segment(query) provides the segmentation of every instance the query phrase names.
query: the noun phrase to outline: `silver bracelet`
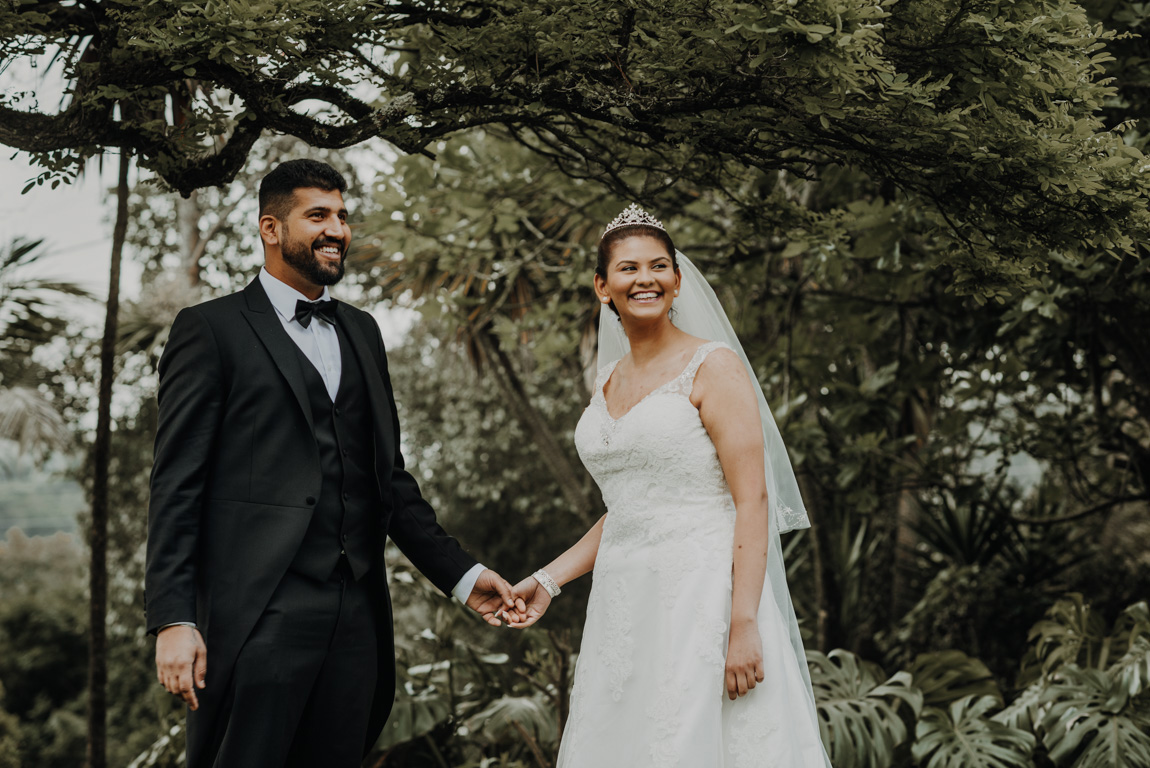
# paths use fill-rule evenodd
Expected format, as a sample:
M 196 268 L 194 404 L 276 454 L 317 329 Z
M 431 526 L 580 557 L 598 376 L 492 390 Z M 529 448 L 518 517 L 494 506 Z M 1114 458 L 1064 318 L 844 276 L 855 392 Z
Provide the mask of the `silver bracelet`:
M 535 572 L 532 575 L 547 592 L 551 598 L 555 598 L 560 594 L 561 590 L 557 583 L 544 569 L 540 569 Z

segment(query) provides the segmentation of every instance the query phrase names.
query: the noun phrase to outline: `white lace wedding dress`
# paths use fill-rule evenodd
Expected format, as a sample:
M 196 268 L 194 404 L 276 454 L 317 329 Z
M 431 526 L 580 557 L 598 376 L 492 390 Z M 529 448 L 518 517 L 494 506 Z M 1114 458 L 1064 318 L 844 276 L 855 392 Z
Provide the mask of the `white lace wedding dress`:
M 697 370 L 711 351 L 727 345 L 710 341 L 699 348 L 680 376 L 655 390 L 617 420 L 608 414 L 602 390 L 615 365 L 600 370 L 592 400 L 576 427 L 575 440 L 579 454 L 600 487 L 608 511 L 596 560 L 582 645 L 577 664 L 568 722 L 556 768 L 821 768 L 827 765 L 794 651 L 769 588 L 764 590 L 758 613 L 766 681 L 732 703 L 725 694 L 724 668 L 731 603 L 735 507 L 714 447 L 689 397 Z

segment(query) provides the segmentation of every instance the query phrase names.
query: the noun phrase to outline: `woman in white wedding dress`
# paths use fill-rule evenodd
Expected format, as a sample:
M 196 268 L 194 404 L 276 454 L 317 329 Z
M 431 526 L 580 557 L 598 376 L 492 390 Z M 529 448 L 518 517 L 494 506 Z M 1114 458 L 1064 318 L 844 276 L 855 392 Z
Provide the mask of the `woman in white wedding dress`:
M 827 768 L 813 697 L 782 566 L 777 532 L 807 525 L 793 474 L 772 418 L 730 326 L 701 275 L 676 250 L 661 224 L 633 205 L 609 225 L 601 241 L 594 289 L 603 303 L 598 374 L 592 398 L 574 433 L 578 453 L 601 489 L 608 512 L 573 547 L 515 587 L 521 611 L 508 617 L 512 626 L 527 627 L 542 615 L 562 584 L 594 569 L 593 586 L 557 768 Z

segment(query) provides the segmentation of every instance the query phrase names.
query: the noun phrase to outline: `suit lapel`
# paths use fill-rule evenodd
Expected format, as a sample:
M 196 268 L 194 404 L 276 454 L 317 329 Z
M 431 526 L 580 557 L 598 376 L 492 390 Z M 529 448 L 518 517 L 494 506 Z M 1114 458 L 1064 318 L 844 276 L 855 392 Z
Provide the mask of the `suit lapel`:
M 300 367 L 295 344 L 284 329 L 281 322 L 257 277 L 243 290 L 248 308 L 240 310 L 272 358 L 276 366 L 287 382 L 306 418 L 309 428 L 314 432 L 313 418 L 304 380 Z
M 390 403 L 380 370 L 380 365 L 373 355 L 369 341 L 359 323 L 354 322 L 350 316 L 350 311 L 345 304 L 340 303 L 337 308 L 337 318 L 360 365 L 366 384 L 372 410 L 377 444 L 383 451 L 384 466 L 393 466 L 396 447 L 393 443 L 394 426 L 392 422 Z

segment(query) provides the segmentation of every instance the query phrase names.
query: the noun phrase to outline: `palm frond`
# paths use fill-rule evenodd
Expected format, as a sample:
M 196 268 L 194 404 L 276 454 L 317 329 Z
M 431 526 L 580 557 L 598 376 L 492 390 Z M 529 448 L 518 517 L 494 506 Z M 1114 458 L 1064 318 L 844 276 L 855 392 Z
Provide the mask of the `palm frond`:
M 66 448 L 70 443 L 71 435 L 62 417 L 50 402 L 38 391 L 25 387 L 0 388 L 0 438 L 15 441 L 22 452 L 28 452 Z
M 6 341 L 21 340 L 34 345 L 47 342 L 62 330 L 64 323 L 58 313 L 67 299 L 91 299 L 91 293 L 72 281 L 48 277 L 41 275 L 39 262 L 46 254 L 42 246 L 44 241 L 15 238 L 0 255 L 0 333 Z
M 150 285 L 148 291 L 137 300 L 125 303 L 120 310 L 117 350 L 120 354 L 136 352 L 153 354 L 166 343 L 171 325 L 180 309 L 199 303 L 202 297 L 200 290 L 181 279 L 158 279 Z

